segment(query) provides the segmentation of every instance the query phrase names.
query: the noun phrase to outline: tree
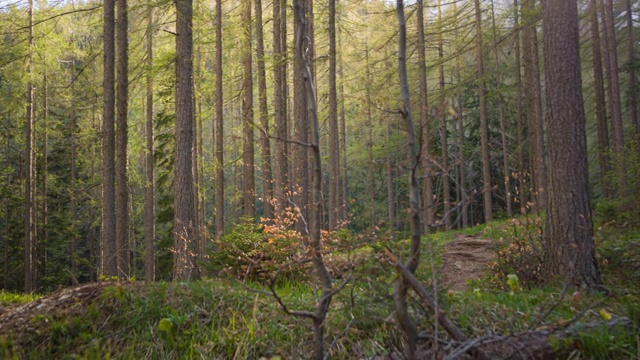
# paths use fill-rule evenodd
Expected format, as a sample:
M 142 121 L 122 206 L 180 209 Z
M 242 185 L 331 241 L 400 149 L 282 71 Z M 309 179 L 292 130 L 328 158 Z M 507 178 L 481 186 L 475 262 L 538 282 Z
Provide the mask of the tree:
M 116 108 L 116 157 L 115 161 L 116 169 L 116 202 L 115 206 L 116 214 L 116 237 L 118 276 L 126 278 L 130 276 L 129 241 L 129 194 L 127 161 L 128 129 L 127 119 L 128 113 L 128 27 L 127 0 L 116 0 L 117 13 L 116 28 L 117 61 Z
M 340 188 L 339 184 L 340 170 L 340 151 L 338 125 L 338 110 L 337 95 L 336 72 L 337 68 L 336 49 L 336 0 L 329 0 L 329 79 L 329 206 L 328 210 L 329 224 L 329 229 L 332 230 L 336 228 L 339 215 L 339 198 Z
M 609 136 L 608 125 L 606 115 L 606 106 L 605 99 L 604 80 L 602 66 L 602 57 L 598 19 L 598 8 L 596 0 L 590 0 L 590 19 L 592 42 L 591 40 L 592 50 L 596 110 L 598 142 L 598 154 L 600 169 L 600 175 L 602 187 L 602 194 L 604 198 L 610 198 L 612 194 L 607 177 L 610 171 L 609 146 Z
M 539 67 L 538 46 L 536 26 L 537 16 L 533 0 L 522 0 L 523 41 L 524 83 L 526 106 L 526 110 L 529 150 L 531 160 L 532 176 L 532 198 L 535 209 L 544 209 L 546 205 L 546 159 L 544 141 L 544 132 L 542 118 L 541 95 Z
M 274 179 L 274 195 L 276 198 L 276 213 L 281 214 L 286 204 L 285 198 L 289 189 L 288 152 L 288 148 L 286 140 L 288 135 L 287 122 L 286 48 L 286 2 L 283 0 L 275 0 L 273 3 L 273 43 L 274 71 L 274 93 L 273 100 L 275 133 L 276 139 L 274 162 L 275 166 Z
M 223 98 L 223 55 L 222 18 L 222 0 L 216 0 L 215 26 L 216 28 L 215 65 L 215 84 L 215 129 L 214 134 L 215 139 L 216 177 L 215 211 L 216 237 L 220 237 L 224 232 L 224 188 L 225 184 L 224 173 L 224 127 Z
M 262 13 L 262 0 L 255 0 L 256 24 L 256 53 L 257 57 L 258 85 L 259 108 L 260 116 L 261 140 L 262 164 L 263 190 L 264 218 L 270 219 L 274 217 L 274 209 L 272 201 L 273 197 L 273 181 L 271 163 L 271 154 L 269 132 L 269 124 L 267 102 L 267 94 L 263 30 Z
M 406 64 L 406 24 L 403 0 L 396 0 L 396 12 L 398 20 L 398 70 L 402 101 L 400 109 L 405 125 L 407 145 L 407 158 L 409 173 L 409 214 L 411 234 L 409 257 L 406 262 L 406 267 L 410 273 L 414 274 L 419 264 L 421 235 L 420 206 L 420 196 L 416 173 L 418 166 L 418 158 L 416 148 L 416 140 L 412 115 Z M 409 359 L 413 359 L 416 350 L 417 336 L 416 326 L 411 318 L 407 304 L 407 293 L 410 286 L 405 276 L 400 276 L 396 281 L 394 291 L 394 299 L 396 315 L 399 325 L 405 336 L 406 342 L 406 354 Z
M 242 44 L 243 90 L 242 106 L 243 128 L 243 215 L 250 218 L 255 217 L 255 185 L 254 152 L 253 92 L 252 67 L 252 54 L 251 39 L 252 35 L 251 0 L 242 0 L 242 6 L 243 10 L 242 15 L 243 33 Z
M 306 219 L 308 218 L 308 211 L 307 207 L 308 203 L 309 181 L 309 161 L 308 150 L 305 144 L 309 143 L 309 124 L 306 120 L 308 116 L 308 107 L 303 72 L 304 65 L 301 57 L 297 56 L 294 59 L 293 77 L 294 81 L 294 117 L 296 120 L 294 123 L 294 131 L 295 151 L 293 151 L 293 169 L 292 190 L 295 195 L 294 201 L 299 209 L 302 216 Z M 310 23 L 308 22 L 310 17 L 308 5 L 308 1 L 304 0 L 300 6 L 304 19 L 305 24 L 302 36 L 303 41 L 302 45 L 309 53 L 313 44 L 309 35 L 313 31 Z M 298 221 L 296 226 L 297 232 L 304 233 L 304 221 Z M 297 37 L 298 29 L 302 23 L 297 20 L 294 24 L 294 31 Z M 314 59 L 310 52 L 308 55 L 309 59 Z M 311 72 L 313 75 L 313 68 Z
M 633 22 L 632 0 L 625 0 L 625 7 L 626 15 L 625 15 L 628 34 L 628 49 L 629 54 L 628 59 L 629 81 L 629 103 L 631 116 L 630 116 L 632 124 L 635 126 L 636 133 L 640 135 L 640 120 L 638 116 L 637 90 L 636 67 L 636 40 Z
M 196 208 L 194 202 L 194 176 L 192 171 L 193 153 L 192 149 L 194 136 L 193 85 L 193 46 L 192 13 L 193 9 L 192 0 L 176 0 L 177 15 L 176 26 L 177 35 L 176 44 L 176 79 L 175 154 L 174 197 L 174 280 L 190 280 L 199 277 L 196 261 L 196 235 L 195 231 L 196 219 Z
M 515 33 L 515 44 L 514 42 L 515 55 L 516 93 L 516 116 L 517 136 L 518 148 L 517 152 L 518 162 L 518 179 L 520 183 L 520 187 L 518 193 L 518 197 L 520 208 L 520 213 L 525 216 L 526 213 L 526 185 L 524 158 L 525 140 L 524 127 L 522 113 L 522 88 L 520 50 L 521 44 L 520 36 L 521 30 L 519 30 L 520 25 L 519 18 L 519 11 L 518 0 L 514 0 L 514 28 L 518 29 Z
M 426 226 L 430 226 L 433 222 L 433 215 L 434 211 L 433 202 L 431 171 L 430 144 L 430 129 L 428 109 L 427 75 L 426 66 L 426 52 L 424 28 L 424 7 L 423 0 L 417 0 L 417 7 L 418 55 L 420 103 L 421 150 L 420 157 L 424 180 L 422 201 L 422 205 L 424 209 L 424 219 Z
M 444 230 L 451 230 L 451 221 L 450 212 L 451 208 L 450 197 L 449 174 L 448 149 L 446 105 L 447 103 L 445 89 L 444 62 L 444 51 L 442 33 L 438 34 L 438 48 L 439 70 L 439 88 L 441 96 L 440 101 L 439 112 L 441 120 L 441 136 L 440 134 L 442 159 L 441 158 L 442 174 L 443 204 L 443 208 Z M 438 23 L 442 24 L 442 14 L 441 4 L 440 0 L 438 2 Z
M 33 274 L 35 270 L 35 264 L 33 256 L 33 250 L 35 247 L 35 196 L 34 192 L 35 176 L 34 112 L 33 100 L 34 96 L 34 90 L 31 77 L 33 58 L 33 49 L 34 45 L 33 36 L 33 24 L 34 20 L 33 9 L 33 1 L 29 0 L 28 9 L 28 56 L 26 73 L 28 78 L 27 82 L 26 97 L 26 115 L 25 164 L 25 181 L 24 222 L 25 237 L 24 242 L 24 254 L 25 258 L 24 271 L 24 288 L 27 293 L 31 292 L 34 288 L 33 279 Z
M 154 147 L 153 98 L 153 76 L 152 72 L 153 62 L 153 9 L 150 3 L 147 6 L 146 53 L 147 58 L 146 89 L 146 143 L 145 166 L 145 185 L 144 230 L 145 252 L 145 281 L 155 281 L 155 198 L 154 194 L 155 188 L 154 163 Z
M 509 217 L 513 216 L 511 201 L 510 172 L 508 161 L 508 156 L 503 108 L 503 103 L 501 85 L 500 63 L 499 59 L 498 46 L 499 41 L 496 29 L 495 11 L 494 6 L 494 1 L 491 0 L 492 36 L 494 44 L 493 48 L 494 52 L 494 58 L 496 70 L 497 88 L 497 99 L 498 115 L 501 137 L 503 168 L 503 182 L 505 189 L 505 200 L 507 207 L 507 213 Z
M 476 45 L 477 57 L 477 74 L 480 120 L 481 146 L 482 179 L 483 185 L 482 189 L 483 195 L 483 200 L 484 218 L 485 222 L 489 222 L 493 219 L 492 210 L 492 191 L 490 169 L 489 141 L 488 134 L 486 112 L 486 105 L 484 83 L 484 65 L 483 50 L 482 29 L 481 25 L 482 21 L 482 15 L 479 0 L 474 0 L 475 6 Z
M 617 183 L 617 196 L 619 197 L 624 195 L 626 191 L 626 180 L 624 160 L 624 142 L 619 80 L 616 32 L 614 21 L 612 0 L 603 0 L 602 4 L 603 12 L 603 26 L 605 38 L 605 51 L 607 54 L 607 77 L 609 101 L 611 127 L 612 133 L 614 160 Z
M 115 0 L 104 0 L 104 31 L 103 35 L 104 41 L 103 55 L 104 59 L 103 72 L 103 128 L 102 151 L 103 170 L 102 185 L 103 189 L 102 204 L 102 231 L 104 251 L 103 260 L 103 274 L 108 277 L 118 276 L 117 261 L 115 203 L 115 87 Z
M 544 39 L 544 55 L 548 133 L 549 163 L 549 179 L 546 226 L 544 232 L 544 253 L 543 270 L 550 277 L 563 277 L 575 286 L 585 285 L 592 288 L 601 284 L 595 253 L 593 228 L 590 205 L 586 143 L 585 119 L 581 88 L 582 84 L 580 69 L 577 1 L 545 0 L 542 7 Z

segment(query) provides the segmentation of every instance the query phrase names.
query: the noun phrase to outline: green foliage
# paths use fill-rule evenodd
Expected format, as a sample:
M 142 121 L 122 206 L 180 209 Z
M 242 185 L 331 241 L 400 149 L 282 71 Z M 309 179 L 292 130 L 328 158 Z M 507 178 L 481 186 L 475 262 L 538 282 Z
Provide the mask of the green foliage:
M 244 218 L 241 223 L 235 226 L 215 243 L 215 249 L 209 253 L 208 260 L 205 266 L 209 273 L 222 275 L 240 279 L 263 280 L 271 278 L 280 269 L 279 276 L 285 278 L 301 280 L 306 278 L 307 266 L 292 263 L 300 259 L 302 252 L 301 240 L 295 231 L 283 229 L 276 226 L 268 225 L 263 226 L 253 223 L 250 219 Z
M 502 223 L 501 227 L 493 223 L 486 228 L 492 228 L 493 235 L 499 238 L 499 249 L 495 258 L 488 263 L 488 271 L 484 278 L 487 284 L 496 288 L 514 291 L 512 277 L 518 280 L 517 286 L 531 287 L 540 284 L 542 280 L 541 267 L 543 255 L 542 222 L 541 218 L 518 218 Z M 510 282 L 504 283 L 507 278 Z
M 0 307 L 7 307 L 14 306 L 33 301 L 41 297 L 41 295 L 31 294 L 27 294 L 12 292 L 10 291 L 0 290 Z

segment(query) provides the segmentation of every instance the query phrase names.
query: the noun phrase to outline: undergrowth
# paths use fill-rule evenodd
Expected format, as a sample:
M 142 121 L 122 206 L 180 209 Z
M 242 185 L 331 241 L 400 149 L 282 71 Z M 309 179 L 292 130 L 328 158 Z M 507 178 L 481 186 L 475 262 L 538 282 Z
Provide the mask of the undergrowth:
M 31 319 L 36 330 L 27 345 L 17 343 L 9 336 L 0 338 L 0 358 L 43 358 L 128 359 L 132 358 L 185 359 L 303 359 L 312 355 L 312 328 L 307 320 L 285 315 L 264 286 L 264 276 L 243 277 L 247 267 L 238 272 L 198 282 L 137 284 L 131 287 L 113 286 L 106 288 L 96 302 L 87 305 L 79 312 L 54 316 L 45 314 Z M 484 278 L 470 282 L 466 292 L 438 291 L 438 304 L 468 337 L 480 337 L 488 333 L 507 334 L 536 329 L 559 329 L 567 326 L 625 316 L 634 321 L 636 331 L 622 333 L 602 331 L 581 335 L 576 341 L 580 346 L 573 358 L 640 359 L 638 325 L 640 321 L 639 232 L 631 227 L 612 226 L 604 221 L 596 220 L 596 238 L 599 262 L 605 284 L 613 289 L 611 295 L 575 292 L 552 285 L 539 286 L 538 244 L 542 223 L 536 218 L 499 221 L 465 230 L 465 234 L 496 240 L 498 255 Z M 387 247 L 400 256 L 406 255 L 408 240 L 392 241 L 382 233 L 355 235 L 344 230 L 328 244 L 326 256 L 334 274 L 336 287 L 351 279 L 335 297 L 325 327 L 326 341 L 333 358 L 344 359 L 389 356 L 402 350 L 402 337 L 396 326 L 393 313 L 392 286 L 395 274 L 380 253 Z M 277 283 L 275 289 L 289 309 L 312 311 L 317 300 L 318 289 L 306 275 L 293 273 Z M 430 235 L 436 270 L 441 267 L 443 246 L 454 237 L 454 232 L 441 232 Z M 418 301 L 412 301 L 411 310 L 419 329 L 433 333 L 433 319 Z M 423 241 L 421 263 L 417 275 L 432 292 L 428 241 Z M 253 227 L 247 227 L 260 241 L 265 242 L 262 232 Z M 244 235 L 239 232 L 234 234 L 237 251 Z M 210 261 L 221 263 L 238 259 L 221 257 Z M 11 296 L 0 292 L 0 301 L 10 301 Z M 230 264 L 227 272 L 236 269 Z M 440 338 L 447 338 L 441 329 Z

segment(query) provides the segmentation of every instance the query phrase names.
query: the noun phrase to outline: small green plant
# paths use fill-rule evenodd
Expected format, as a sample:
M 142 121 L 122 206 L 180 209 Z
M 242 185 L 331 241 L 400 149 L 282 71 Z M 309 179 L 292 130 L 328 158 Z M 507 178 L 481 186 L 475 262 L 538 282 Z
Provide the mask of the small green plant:
M 518 280 L 516 285 L 530 287 L 542 283 L 541 267 L 543 255 L 542 248 L 542 228 L 541 219 L 537 218 L 532 219 L 526 218 L 524 219 L 511 219 L 512 226 L 503 228 L 501 238 L 501 248 L 497 253 L 496 258 L 488 263 L 488 272 L 485 278 L 486 282 L 492 287 L 513 291 L 514 280 L 510 277 L 505 288 L 504 278 L 512 276 Z
M 298 267 L 285 266 L 293 262 L 303 254 L 299 236 L 295 231 L 284 228 L 276 224 L 255 224 L 249 219 L 244 219 L 241 223 L 232 228 L 226 235 L 215 241 L 216 249 L 209 254 L 209 259 L 205 266 L 209 273 L 231 278 L 254 280 L 265 280 L 270 278 L 274 273 L 282 268 L 281 275 L 285 278 L 305 279 L 305 270 Z

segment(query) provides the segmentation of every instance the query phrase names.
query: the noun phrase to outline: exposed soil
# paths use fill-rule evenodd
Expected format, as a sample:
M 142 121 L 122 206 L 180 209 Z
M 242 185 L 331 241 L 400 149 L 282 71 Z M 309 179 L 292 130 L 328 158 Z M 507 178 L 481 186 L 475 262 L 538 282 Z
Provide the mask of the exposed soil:
M 467 280 L 478 279 L 483 275 L 487 263 L 494 257 L 496 253 L 495 249 L 496 243 L 495 241 L 478 238 L 477 235 L 473 235 L 455 234 L 453 240 L 445 244 L 443 256 L 444 262 L 441 272 L 444 278 L 444 282 L 445 288 L 456 291 L 464 291 L 467 287 Z

